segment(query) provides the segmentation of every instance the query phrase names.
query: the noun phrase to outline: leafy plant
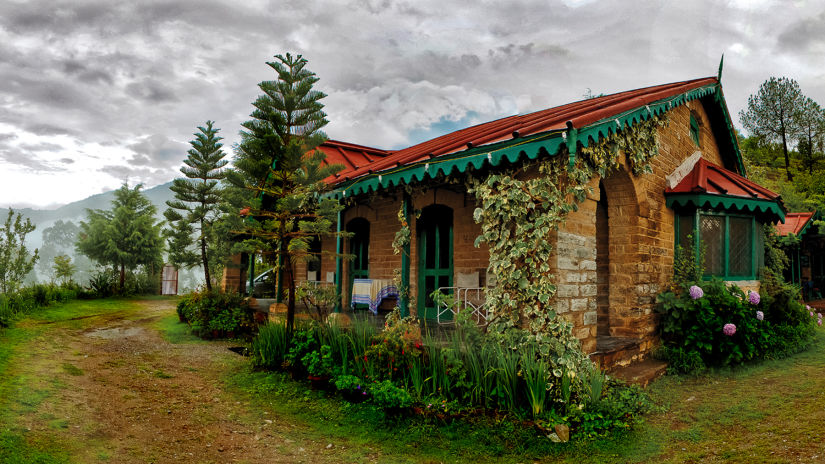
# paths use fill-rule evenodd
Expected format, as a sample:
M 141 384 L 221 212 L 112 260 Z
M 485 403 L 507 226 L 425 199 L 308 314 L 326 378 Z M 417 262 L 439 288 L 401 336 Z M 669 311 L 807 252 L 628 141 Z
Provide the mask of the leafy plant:
M 522 373 L 525 383 L 528 403 L 534 418 L 538 417 L 544 412 L 547 395 L 547 382 L 548 378 L 551 374 L 546 363 L 534 348 L 522 354 L 521 361 Z
M 388 380 L 384 380 L 371 386 L 370 391 L 373 402 L 378 406 L 387 411 L 398 411 L 410 407 L 413 402 L 412 398 L 407 391 L 397 386 L 392 382 Z
M 251 343 L 253 365 L 271 369 L 276 369 L 281 367 L 288 352 L 291 339 L 284 323 L 273 322 L 260 327 L 256 336 Z

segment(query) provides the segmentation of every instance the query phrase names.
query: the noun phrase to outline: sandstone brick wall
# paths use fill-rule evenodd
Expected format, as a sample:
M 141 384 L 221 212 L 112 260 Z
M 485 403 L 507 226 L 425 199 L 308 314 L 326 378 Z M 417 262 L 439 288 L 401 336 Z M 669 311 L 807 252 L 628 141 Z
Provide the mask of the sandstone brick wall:
M 574 333 L 582 342 L 585 353 L 595 352 L 597 334 L 606 332 L 611 336 L 643 339 L 642 350 L 648 349 L 652 343 L 657 321 L 654 313 L 655 295 L 662 291 L 672 274 L 674 242 L 674 212 L 666 207 L 664 193 L 667 177 L 688 157 L 699 150 L 704 158 L 722 166 L 718 146 L 702 104 L 696 100 L 670 111 L 668 127 L 659 129 L 659 155 L 652 160 L 653 173 L 634 176 L 626 166 L 602 180 L 603 190 L 599 189 L 599 178 L 590 183 L 595 192 L 580 205 L 578 211 L 571 212 L 557 235 L 557 272 L 559 285 L 556 301 L 558 312 L 575 323 Z M 697 147 L 690 136 L 689 125 L 691 111 L 699 124 L 701 146 Z M 607 250 L 599 256 L 596 237 L 608 231 Z M 603 197 L 608 220 L 597 223 L 597 206 Z

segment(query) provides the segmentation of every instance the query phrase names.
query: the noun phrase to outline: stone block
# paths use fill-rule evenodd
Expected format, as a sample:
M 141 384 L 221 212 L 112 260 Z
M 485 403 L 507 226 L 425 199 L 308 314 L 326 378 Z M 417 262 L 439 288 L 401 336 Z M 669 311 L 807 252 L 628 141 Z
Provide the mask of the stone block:
M 557 289 L 556 297 L 564 298 L 575 297 L 579 295 L 579 286 L 572 284 L 560 284 Z
M 593 325 L 597 324 L 597 320 L 598 316 L 596 311 L 589 311 L 591 312 L 586 312 L 583 316 L 583 321 L 584 325 Z
M 580 286 L 579 291 L 581 296 L 596 296 L 597 294 L 597 285 L 593 284 L 588 284 Z
M 570 300 L 570 311 L 583 311 L 588 309 L 588 305 L 589 299 L 585 298 L 575 298 Z M 586 321 L 583 323 L 588 324 Z

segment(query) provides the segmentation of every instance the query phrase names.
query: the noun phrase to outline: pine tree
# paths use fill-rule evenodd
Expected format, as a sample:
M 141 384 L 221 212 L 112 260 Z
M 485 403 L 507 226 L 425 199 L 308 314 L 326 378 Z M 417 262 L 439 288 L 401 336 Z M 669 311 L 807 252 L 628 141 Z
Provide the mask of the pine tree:
M 747 110 L 740 111 L 740 119 L 743 125 L 751 134 L 770 142 L 775 141 L 781 142 L 785 159 L 786 176 L 789 181 L 793 179 L 790 168 L 790 160 L 788 144 L 797 137 L 800 129 L 798 115 L 804 98 L 796 81 L 784 77 L 778 78 L 772 77 L 761 85 L 757 93 L 749 97 Z
M 126 184 L 116 191 L 111 210 L 87 210 L 87 220 L 80 223 L 81 229 L 76 247 L 78 251 L 104 266 L 112 265 L 119 273 L 119 287 L 122 292 L 125 285 L 125 272 L 136 268 L 141 265 L 158 269 L 162 263 L 163 244 L 161 239 L 160 226 L 155 219 L 156 208 L 140 191 L 143 185 L 139 184 L 132 189 Z
M 70 256 L 64 254 L 53 257 L 53 269 L 55 277 L 65 284 L 72 281 L 72 278 L 76 270 L 76 266 L 72 264 Z
M 814 168 L 822 156 L 823 144 L 823 139 L 825 139 L 825 113 L 818 103 L 810 98 L 805 97 L 799 109 L 797 116 L 797 120 L 799 124 L 799 131 L 798 135 L 799 141 L 797 148 L 804 168 L 812 175 Z
M 262 251 L 270 254 L 279 265 L 278 271 L 288 290 L 287 326 L 291 330 L 294 321 L 295 301 L 294 261 L 311 260 L 320 258 L 309 251 L 311 241 L 316 237 L 333 236 L 332 226 L 341 207 L 337 201 L 330 199 L 321 199 L 321 194 L 327 187 L 323 180 L 341 169 L 339 165 L 323 166 L 325 155 L 316 149 L 326 138 L 321 129 L 328 123 L 320 101 L 326 94 L 312 89 L 318 78 L 306 68 L 307 61 L 300 55 L 285 54 L 274 57 L 278 60 L 266 63 L 277 73 L 277 80 L 260 82 L 259 87 L 263 93 L 253 104 L 252 119 L 243 123 L 242 140 L 236 152 L 234 163 L 235 168 L 227 177 L 236 186 L 245 188 L 255 194 L 249 198 L 248 220 L 244 222 L 243 233 L 251 237 L 243 242 L 247 251 Z
M 176 266 L 191 267 L 197 264 L 199 257 L 204 270 L 204 276 L 207 290 L 211 291 L 210 259 L 211 239 L 210 229 L 218 215 L 221 196 L 219 181 L 225 178 L 223 167 L 227 164 L 222 150 L 221 137 L 217 136 L 219 129 L 213 128 L 213 121 L 206 121 L 206 127 L 198 127 L 199 131 L 194 134 L 196 138 L 190 142 L 192 148 L 188 152 L 188 156 L 183 162 L 187 165 L 180 170 L 187 178 L 176 178 L 170 188 L 175 194 L 176 200 L 166 202 L 170 208 L 165 211 L 164 215 L 174 229 L 167 234 L 170 251 L 170 259 Z M 190 251 L 192 232 L 197 233 L 197 244 L 200 249 L 199 255 Z

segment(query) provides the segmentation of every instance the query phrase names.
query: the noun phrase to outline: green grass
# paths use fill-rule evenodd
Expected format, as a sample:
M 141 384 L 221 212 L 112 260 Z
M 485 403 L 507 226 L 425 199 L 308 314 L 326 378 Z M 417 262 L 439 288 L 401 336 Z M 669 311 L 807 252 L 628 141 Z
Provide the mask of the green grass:
M 174 344 L 189 343 L 207 343 L 205 341 L 192 334 L 188 324 L 181 322 L 176 314 L 171 314 L 157 321 L 155 326 L 161 333 L 164 339 L 170 343 Z
M 489 419 L 450 423 L 413 417 L 389 419 L 369 404 L 353 405 L 322 392 L 308 390 L 305 384 L 292 381 L 285 374 L 258 372 L 246 369 L 226 374 L 226 384 L 261 411 L 269 411 L 307 429 L 302 434 L 310 440 L 335 439 L 348 442 L 349 453 L 341 456 L 342 461 L 364 459 L 364 450 L 371 449 L 383 456 L 378 462 L 522 462 L 536 460 L 571 463 L 660 462 L 674 463 L 714 461 L 750 463 L 768 463 L 793 461 L 816 462 L 825 460 L 825 445 L 818 439 L 825 421 L 825 331 L 818 329 L 812 349 L 786 359 L 736 368 L 711 371 L 700 377 L 668 376 L 654 383 L 648 390 L 663 412 L 649 415 L 635 429 L 588 441 L 554 444 L 531 429 Z
M 96 318 L 109 316 L 115 313 L 139 314 L 139 307 L 133 301 L 118 299 L 75 301 L 51 306 L 38 311 L 17 322 L 14 327 L 0 331 L 0 463 L 40 463 L 45 464 L 73 462 L 72 455 L 89 444 L 72 442 L 69 419 L 38 413 L 40 407 L 67 386 L 54 372 L 61 371 L 72 376 L 83 375 L 83 370 L 70 363 L 60 364 L 53 360 L 52 354 L 63 348 L 53 335 L 55 330 L 77 330 L 86 327 Z M 41 425 L 41 429 L 31 429 L 26 425 L 27 421 Z

